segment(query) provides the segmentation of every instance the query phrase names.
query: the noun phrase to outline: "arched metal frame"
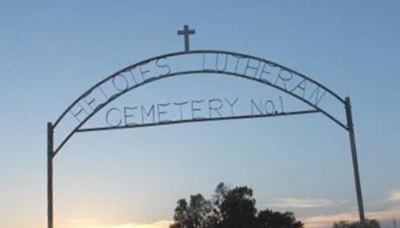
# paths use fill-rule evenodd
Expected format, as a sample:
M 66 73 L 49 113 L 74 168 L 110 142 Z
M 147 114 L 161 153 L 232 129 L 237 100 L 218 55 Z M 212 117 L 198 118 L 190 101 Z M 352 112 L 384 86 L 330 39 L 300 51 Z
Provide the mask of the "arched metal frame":
M 48 170 L 48 228 L 54 228 L 53 221 L 53 160 L 58 153 L 75 133 L 84 132 L 106 130 L 112 130 L 126 128 L 131 128 L 173 124 L 195 122 L 254 118 L 315 113 L 320 112 L 349 133 L 350 144 L 351 148 L 354 174 L 356 191 L 360 219 L 362 227 L 365 227 L 365 220 L 358 164 L 350 100 L 349 96 L 344 99 L 322 84 L 307 76 L 277 63 L 261 58 L 245 54 L 226 51 L 212 50 L 195 50 L 193 51 L 177 52 L 153 57 L 129 66 L 113 74 L 97 83 L 76 99 L 57 119 L 54 123 L 48 122 L 48 147 L 47 154 L 48 160 L 47 164 Z M 91 128 L 81 128 L 88 120 L 111 102 L 132 90 L 152 82 L 177 76 L 189 75 L 192 74 L 222 74 L 244 79 L 255 81 L 276 89 L 289 95 L 309 105 L 312 109 L 310 110 L 287 112 L 277 114 L 253 115 L 249 115 L 226 117 L 182 120 L 159 123 L 144 124 L 131 126 L 105 127 Z M 111 97 L 105 102 L 101 104 L 72 130 L 61 142 L 55 149 L 54 142 L 54 133 L 55 129 L 67 114 L 76 104 L 101 85 L 111 80 L 122 73 L 129 71 L 150 62 L 171 57 L 178 56 L 192 55 L 194 54 L 222 54 L 251 59 L 280 68 L 303 79 L 313 83 L 328 93 L 344 106 L 346 114 L 347 123 L 343 123 L 328 112 L 317 105 L 312 103 L 308 100 L 286 89 L 265 80 L 255 78 L 235 72 L 222 71 L 206 69 L 176 72 L 165 74 L 150 78 L 123 91 Z

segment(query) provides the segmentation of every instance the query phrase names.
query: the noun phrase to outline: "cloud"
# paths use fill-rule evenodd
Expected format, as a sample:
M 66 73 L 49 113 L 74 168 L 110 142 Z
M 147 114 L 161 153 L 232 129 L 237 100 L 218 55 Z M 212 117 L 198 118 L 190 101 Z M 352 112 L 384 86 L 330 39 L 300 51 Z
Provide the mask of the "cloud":
M 400 202 L 400 190 L 392 190 L 390 194 L 386 200 L 386 201 L 393 202 Z
M 72 218 L 74 219 L 70 219 L 66 222 L 73 224 L 91 223 L 98 222 L 98 219 L 92 218 Z
M 172 222 L 167 220 L 163 220 L 147 223 L 136 223 L 132 222 L 122 223 L 111 223 L 101 222 L 100 219 L 92 218 L 80 218 L 78 219 L 71 219 L 67 221 L 67 224 L 60 224 L 59 228 L 60 227 L 65 228 L 168 228 L 171 223 Z
M 350 212 L 340 213 L 338 214 L 320 215 L 303 218 L 300 219 L 305 223 L 305 224 L 307 228 L 321 227 L 331 227 L 332 225 L 335 221 L 344 220 L 353 221 L 358 220 L 358 213 L 357 211 L 354 211 Z M 385 210 L 383 211 L 378 211 L 370 212 L 366 213 L 366 217 L 370 219 L 385 220 L 389 220 L 393 218 L 400 218 L 400 210 Z
M 344 205 L 348 203 L 348 201 L 341 200 L 321 199 L 314 199 L 294 198 L 280 198 L 282 199 L 277 199 L 273 201 L 270 205 L 275 207 L 292 208 L 313 208 L 332 207 Z

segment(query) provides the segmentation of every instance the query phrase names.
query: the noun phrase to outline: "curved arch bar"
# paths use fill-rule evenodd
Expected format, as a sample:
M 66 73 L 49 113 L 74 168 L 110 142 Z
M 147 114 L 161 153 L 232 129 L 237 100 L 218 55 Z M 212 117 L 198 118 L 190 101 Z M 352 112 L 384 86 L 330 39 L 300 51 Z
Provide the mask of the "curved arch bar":
M 276 89 L 285 93 L 303 102 L 311 107 L 316 111 L 320 112 L 340 126 L 347 130 L 347 126 L 319 105 L 324 96 L 329 95 L 342 105 L 345 105 L 345 100 L 323 85 L 308 77 L 302 74 L 273 62 L 260 58 L 244 54 L 224 51 L 208 50 L 197 50 L 199 51 L 181 52 L 173 53 L 159 56 L 145 60 L 127 67 L 104 79 L 93 86 L 74 101 L 60 116 L 54 123 L 55 128 L 69 112 L 78 106 L 79 112 L 75 117 L 79 120 L 76 127 L 63 139 L 55 151 L 54 157 L 70 138 L 94 115 L 108 104 L 124 94 L 136 88 L 155 81 L 172 77 L 194 74 L 216 74 L 227 75 L 258 82 Z M 199 64 L 194 66 L 186 67 L 180 67 L 183 69 L 173 69 L 173 61 L 183 61 L 178 57 L 186 57 Z M 152 73 L 145 69 L 147 64 L 151 64 L 157 71 Z M 102 100 L 90 98 L 94 93 L 102 94 Z M 296 80 L 295 86 L 290 87 L 286 84 L 292 80 Z M 83 110 L 81 102 L 92 109 L 88 110 Z M 113 90 L 108 94 L 104 91 L 107 86 Z M 85 116 L 79 119 L 76 116 Z M 213 64 L 208 64 L 207 60 Z

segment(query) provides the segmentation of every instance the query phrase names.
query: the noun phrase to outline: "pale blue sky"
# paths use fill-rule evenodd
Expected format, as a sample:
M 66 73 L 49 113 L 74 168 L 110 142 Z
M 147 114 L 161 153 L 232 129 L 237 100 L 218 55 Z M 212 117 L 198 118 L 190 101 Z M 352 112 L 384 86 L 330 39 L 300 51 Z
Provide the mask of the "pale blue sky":
M 192 49 L 218 49 L 246 53 L 268 59 L 309 75 L 343 96 L 350 96 L 353 104 L 361 175 L 367 212 L 399 211 L 400 201 L 393 198 L 396 192 L 400 195 L 400 149 L 399 140 L 400 91 L 398 86 L 400 81 L 400 1 L 185 1 L 2 1 L 0 9 L 0 102 L 1 106 L 0 133 L 0 227 L 45 227 L 45 187 L 46 121 L 54 121 L 71 102 L 91 85 L 122 68 L 149 57 L 182 50 L 182 38 L 175 35 L 177 30 L 187 23 L 198 32 L 191 40 Z M 233 185 L 248 185 L 254 189 L 259 207 L 294 211 L 301 219 L 322 215 L 334 215 L 354 211 L 356 206 L 350 152 L 346 133 L 323 116 L 312 116 L 205 123 L 97 133 L 77 136 L 61 151 L 55 162 L 56 194 L 56 220 L 65 225 L 70 219 L 100 218 L 117 223 L 131 222 L 146 223 L 159 220 L 171 219 L 176 199 L 199 191 L 209 197 L 220 180 Z M 232 79 L 204 80 L 195 77 L 188 79 L 170 79 L 133 92 L 128 97 L 136 104 L 150 98 L 156 101 L 165 101 L 170 97 L 229 96 L 241 95 L 258 97 L 265 91 L 265 87 Z M 291 198 L 323 204 L 314 207 L 282 206 L 283 199 Z

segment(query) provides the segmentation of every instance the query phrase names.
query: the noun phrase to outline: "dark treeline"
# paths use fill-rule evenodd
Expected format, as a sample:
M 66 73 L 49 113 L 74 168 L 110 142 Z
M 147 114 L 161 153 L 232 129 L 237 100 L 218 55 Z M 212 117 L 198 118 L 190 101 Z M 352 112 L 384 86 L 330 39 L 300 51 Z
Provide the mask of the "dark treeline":
M 339 221 L 333 224 L 333 228 L 361 228 L 361 226 L 360 222 L 356 221 L 358 222 Z M 374 219 L 367 219 L 366 222 L 366 228 L 380 228 L 380 225 L 378 221 Z
M 200 194 L 191 195 L 188 203 L 185 198 L 178 200 L 174 215 L 174 222 L 169 228 L 279 228 L 302 228 L 304 223 L 297 221 L 292 211 L 283 213 L 267 209 L 258 211 L 255 206 L 256 200 L 254 199 L 252 189 L 245 186 L 230 188 L 223 183 L 217 186 L 214 196 L 209 201 Z

